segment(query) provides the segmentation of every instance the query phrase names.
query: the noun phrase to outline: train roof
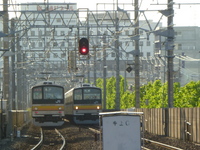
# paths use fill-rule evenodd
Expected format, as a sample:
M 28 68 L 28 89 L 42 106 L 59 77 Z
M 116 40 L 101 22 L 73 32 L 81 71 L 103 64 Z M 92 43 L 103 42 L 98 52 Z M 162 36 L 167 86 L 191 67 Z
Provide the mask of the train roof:
M 89 88 L 102 89 L 98 87 L 97 87 L 94 85 L 86 83 L 87 84 L 83 83 L 81 84 L 76 86 L 66 92 L 67 93 L 68 93 L 74 90 L 74 89 L 78 89 L 87 88 L 85 89 Z
M 53 86 L 51 85 L 55 86 L 64 87 L 61 85 L 56 84 L 54 81 L 42 81 L 44 82 L 40 82 L 33 86 L 32 89 L 33 87 L 42 86 Z
M 95 85 L 87 83 L 81 83 L 76 86 L 77 87 L 97 87 Z

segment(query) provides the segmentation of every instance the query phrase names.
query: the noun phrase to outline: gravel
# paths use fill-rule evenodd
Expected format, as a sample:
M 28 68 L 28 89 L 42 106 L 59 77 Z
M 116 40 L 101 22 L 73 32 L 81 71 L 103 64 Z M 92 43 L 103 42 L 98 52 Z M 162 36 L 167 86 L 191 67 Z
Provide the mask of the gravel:
M 96 150 L 101 149 L 101 141 L 99 140 L 95 141 L 95 133 L 87 128 L 84 128 L 73 125 L 69 123 L 65 123 L 62 127 L 58 128 L 58 129 L 62 134 L 65 138 L 67 143 L 67 150 Z M 29 126 L 25 126 L 21 132 L 22 137 L 18 138 L 14 138 L 14 142 L 13 140 L 12 143 L 10 139 L 5 139 L 1 140 L 0 147 L 1 150 L 28 150 L 32 149 L 30 145 L 35 145 L 40 139 L 39 140 L 40 134 L 40 128 L 32 125 L 27 125 Z M 168 144 L 177 147 L 187 150 L 199 150 L 200 146 L 194 143 L 189 142 L 185 142 L 181 140 L 171 138 L 163 136 L 155 135 L 147 132 L 144 134 L 144 138 Z M 150 148 L 152 148 L 152 144 L 150 144 L 146 142 L 144 146 Z M 158 149 L 163 149 L 164 148 L 160 148 L 153 146 L 153 149 L 157 150 Z

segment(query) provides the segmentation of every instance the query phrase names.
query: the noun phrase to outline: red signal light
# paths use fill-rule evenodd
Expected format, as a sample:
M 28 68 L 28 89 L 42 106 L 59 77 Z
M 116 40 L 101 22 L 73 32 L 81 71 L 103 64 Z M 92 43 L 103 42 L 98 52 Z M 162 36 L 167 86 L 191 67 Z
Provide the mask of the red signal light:
M 89 52 L 89 43 L 87 38 L 82 38 L 81 40 L 80 38 L 79 45 L 79 53 L 82 55 L 87 55 Z
M 81 54 L 84 55 L 88 54 L 88 51 L 86 47 L 82 47 L 80 51 Z

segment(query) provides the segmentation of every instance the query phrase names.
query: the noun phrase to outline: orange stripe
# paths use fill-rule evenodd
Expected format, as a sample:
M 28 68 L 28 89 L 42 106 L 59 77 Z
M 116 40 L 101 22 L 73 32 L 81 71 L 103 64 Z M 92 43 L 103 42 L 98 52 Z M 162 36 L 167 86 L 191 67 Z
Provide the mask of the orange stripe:
M 38 110 L 36 111 L 42 111 L 53 110 L 64 110 L 64 106 L 32 106 L 32 110 L 34 111 Z M 60 108 L 61 109 L 59 109 L 59 108 Z
M 97 108 L 97 106 L 99 106 L 99 109 L 101 109 L 101 106 L 100 105 L 91 106 L 77 106 L 79 105 L 75 106 L 74 107 L 75 111 L 76 109 L 76 107 L 78 107 L 78 110 L 88 110 L 86 109 L 91 110 L 96 110 Z

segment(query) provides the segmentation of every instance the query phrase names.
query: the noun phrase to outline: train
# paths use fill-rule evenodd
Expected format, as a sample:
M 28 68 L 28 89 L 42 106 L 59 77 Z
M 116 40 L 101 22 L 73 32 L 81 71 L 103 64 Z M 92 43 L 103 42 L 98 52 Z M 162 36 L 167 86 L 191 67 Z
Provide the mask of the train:
M 64 116 L 65 118 L 64 109 L 64 87 L 60 85 L 56 85 L 54 82 L 50 81 L 46 81 L 32 87 L 31 90 L 32 112 L 33 124 L 37 126 L 62 126 L 64 123 Z
M 96 87 L 90 84 L 83 83 L 73 88 L 66 92 L 63 86 L 58 85 L 51 81 L 46 81 L 31 87 L 32 111 L 33 124 L 36 126 L 61 126 L 64 124 L 64 120 L 67 119 L 72 122 L 76 124 L 99 124 L 99 113 L 102 112 L 102 92 L 101 88 Z
M 81 84 L 73 88 L 65 93 L 65 117 L 69 120 L 76 124 L 98 124 L 99 122 L 99 113 L 102 112 L 102 92 L 101 88 L 99 88 L 90 84 L 82 83 Z

